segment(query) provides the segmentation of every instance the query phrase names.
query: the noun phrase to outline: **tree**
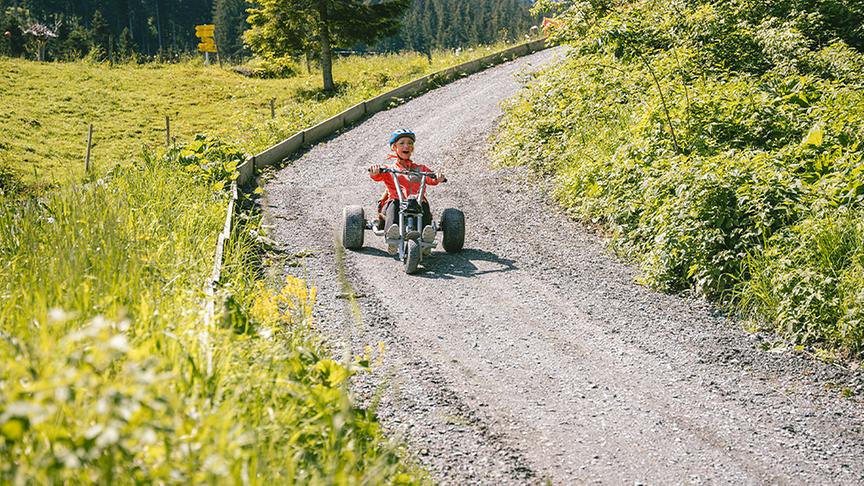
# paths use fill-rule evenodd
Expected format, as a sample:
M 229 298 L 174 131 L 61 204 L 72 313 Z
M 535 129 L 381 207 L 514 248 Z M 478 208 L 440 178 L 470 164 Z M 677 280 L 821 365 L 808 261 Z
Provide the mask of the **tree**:
M 0 54 L 10 56 L 22 56 L 26 51 L 26 39 L 20 22 L 13 12 L 5 11 L 7 12 L 0 12 L 0 32 L 3 36 L 0 40 Z
M 132 58 L 135 51 L 135 44 L 128 27 L 125 27 L 121 32 L 117 46 L 119 55 L 123 61 L 127 61 Z
M 109 26 L 102 14 L 100 10 L 96 10 L 93 15 L 91 22 L 90 35 L 94 49 L 99 49 L 103 54 L 107 56 L 111 48 L 110 44 L 111 38 L 111 31 Z
M 357 42 L 372 42 L 380 37 L 395 33 L 399 27 L 399 19 L 411 0 L 387 0 L 374 2 L 355 0 L 258 0 L 255 7 L 250 8 L 248 21 L 252 28 L 243 35 L 256 55 L 266 58 L 273 58 L 300 54 L 309 48 L 319 52 L 323 78 L 323 89 L 327 92 L 334 92 L 331 49 L 335 47 L 347 47 Z
M 531 0 L 472 0 L 468 3 L 464 0 L 413 0 L 403 18 L 403 27 L 396 35 L 369 47 L 373 51 L 408 49 L 423 53 L 427 53 L 436 48 L 462 48 L 495 42 L 501 40 L 512 41 L 529 32 L 536 19 L 530 14 Z
M 89 52 L 92 43 L 89 30 L 82 24 L 79 17 L 61 15 L 57 17 L 63 19 L 57 32 L 58 36 L 58 42 L 54 42 L 52 47 L 49 51 L 49 56 L 56 60 L 66 60 L 70 61 L 79 59 Z
M 245 11 L 246 7 L 246 0 L 215 0 L 213 8 L 213 21 L 216 27 L 215 31 L 216 41 L 220 54 L 224 57 L 235 58 L 240 57 L 243 49 L 242 38 L 242 33 L 248 28 Z

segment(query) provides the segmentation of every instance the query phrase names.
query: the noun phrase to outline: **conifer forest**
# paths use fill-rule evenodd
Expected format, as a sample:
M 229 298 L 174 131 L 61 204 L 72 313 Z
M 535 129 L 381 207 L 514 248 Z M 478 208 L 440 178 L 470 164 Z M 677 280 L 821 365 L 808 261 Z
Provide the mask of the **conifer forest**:
M 238 60 L 251 56 L 249 49 L 244 47 L 243 32 L 248 29 L 247 9 L 256 7 L 256 3 L 241 0 L 0 0 L 0 55 L 56 61 L 70 61 L 89 57 L 96 60 L 170 61 L 195 51 L 198 40 L 195 36 L 194 25 L 212 23 L 216 25 L 216 39 L 221 54 L 226 58 Z M 525 34 L 535 22 L 529 11 L 531 3 L 525 0 L 480 0 L 468 2 L 457 0 L 413 0 L 401 18 L 401 28 L 396 34 L 370 45 L 338 46 L 344 49 L 367 52 L 411 50 L 425 53 L 437 48 L 457 48 L 514 39 Z

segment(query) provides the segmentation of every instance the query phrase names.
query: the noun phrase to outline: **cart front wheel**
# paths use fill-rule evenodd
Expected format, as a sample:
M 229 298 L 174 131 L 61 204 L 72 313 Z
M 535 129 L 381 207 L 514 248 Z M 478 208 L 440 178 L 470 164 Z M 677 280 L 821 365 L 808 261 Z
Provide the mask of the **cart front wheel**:
M 415 240 L 412 239 L 407 241 L 407 250 L 404 263 L 405 274 L 411 274 L 416 272 L 420 260 L 421 250 L 419 243 Z

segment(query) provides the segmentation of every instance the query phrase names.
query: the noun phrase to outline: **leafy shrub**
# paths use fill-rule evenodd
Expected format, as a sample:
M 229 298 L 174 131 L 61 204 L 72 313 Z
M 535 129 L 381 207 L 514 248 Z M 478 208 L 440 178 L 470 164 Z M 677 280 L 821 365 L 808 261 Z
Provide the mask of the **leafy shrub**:
M 741 293 L 741 306 L 748 314 L 772 324 L 778 329 L 802 343 L 817 342 L 832 348 L 845 348 L 860 354 L 864 345 L 864 239 L 864 216 L 860 211 L 848 212 L 843 211 L 820 217 L 809 217 L 771 239 L 762 253 L 751 257 L 747 262 L 752 277 L 743 286 Z
M 299 70 L 296 62 L 291 57 L 280 57 L 278 58 L 257 58 L 241 66 L 234 68 L 235 71 L 246 76 L 264 79 L 280 79 L 293 77 L 298 74 Z
M 840 221 L 851 225 L 864 209 L 864 160 L 864 92 L 860 89 L 862 53 L 842 39 L 855 37 L 837 11 L 854 12 L 851 3 L 773 1 L 754 9 L 736 2 L 692 1 L 665 3 L 631 2 L 612 8 L 606 2 L 566 3 L 555 39 L 576 46 L 566 61 L 539 74 L 529 87 L 507 104 L 495 152 L 501 164 L 526 164 L 542 174 L 555 174 L 556 197 L 576 216 L 606 226 L 616 252 L 643 265 L 645 283 L 671 292 L 692 288 L 723 303 L 733 305 L 799 341 L 859 353 L 864 345 L 858 303 L 864 293 L 863 279 L 851 278 L 863 249 L 859 238 L 839 234 Z M 837 37 L 828 40 L 814 25 L 837 31 Z M 821 251 L 827 252 L 839 260 L 829 265 Z
M 246 158 L 244 152 L 237 147 L 218 139 L 201 134 L 197 134 L 192 142 L 174 146 L 167 152 L 166 157 L 176 160 L 188 174 L 192 176 L 196 181 L 211 184 L 218 190 L 237 177 L 236 169 Z

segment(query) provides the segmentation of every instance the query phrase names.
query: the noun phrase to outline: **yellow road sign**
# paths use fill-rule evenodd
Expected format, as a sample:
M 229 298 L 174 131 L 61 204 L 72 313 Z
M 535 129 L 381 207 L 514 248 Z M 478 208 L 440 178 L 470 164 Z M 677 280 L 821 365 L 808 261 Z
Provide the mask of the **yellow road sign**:
M 212 38 L 207 38 L 203 40 L 202 38 L 203 42 L 199 43 L 197 47 L 199 52 L 217 52 L 216 44 Z
M 196 25 L 195 27 L 196 33 L 196 37 L 202 38 L 209 37 L 213 37 L 215 30 L 215 24 L 205 24 L 203 25 Z

